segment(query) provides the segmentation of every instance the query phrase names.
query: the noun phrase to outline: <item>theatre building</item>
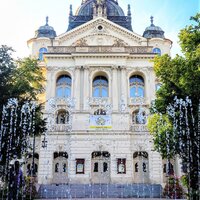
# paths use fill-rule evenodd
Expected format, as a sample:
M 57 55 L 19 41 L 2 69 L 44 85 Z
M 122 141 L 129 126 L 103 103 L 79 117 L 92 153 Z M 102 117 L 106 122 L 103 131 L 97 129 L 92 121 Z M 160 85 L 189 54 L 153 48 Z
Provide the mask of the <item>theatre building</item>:
M 75 13 L 70 5 L 68 25 L 65 32 L 57 35 L 53 27 L 51 27 L 47 16 L 45 25 L 36 30 L 34 37 L 27 42 L 32 56 L 40 59 L 40 66 L 44 69 L 46 80 L 45 93 L 41 100 L 44 104 L 44 116 L 47 120 L 47 130 L 46 134 L 36 138 L 36 148 L 34 158 L 37 177 L 40 184 L 85 183 L 156 183 L 161 184 L 165 182 L 166 176 L 166 161 L 162 159 L 159 153 L 154 151 L 152 137 L 147 129 L 147 119 L 152 100 L 154 100 L 156 92 L 161 84 L 154 74 L 152 59 L 157 55 L 170 54 L 172 42 L 164 36 L 164 31 L 154 24 L 153 17 L 150 17 L 149 26 L 144 31 L 143 35 L 136 34 L 134 27 L 134 20 L 131 16 L 131 8 L 128 4 L 126 15 L 117 0 L 82 0 Z M 173 161 L 171 165 L 172 170 L 177 171 L 177 163 Z M 29 157 L 26 168 L 30 168 L 32 156 Z

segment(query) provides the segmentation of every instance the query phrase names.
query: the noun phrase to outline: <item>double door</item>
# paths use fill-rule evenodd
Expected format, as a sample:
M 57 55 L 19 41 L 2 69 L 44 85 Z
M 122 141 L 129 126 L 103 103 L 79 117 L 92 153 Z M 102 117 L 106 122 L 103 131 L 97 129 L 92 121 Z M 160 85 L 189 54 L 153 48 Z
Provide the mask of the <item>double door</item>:
M 57 157 L 59 158 L 54 159 L 53 176 L 53 183 L 60 184 L 67 184 L 68 182 L 68 163 L 66 158 L 62 157 Z
M 96 157 L 92 159 L 92 183 L 109 183 L 110 181 L 110 158 L 101 156 L 97 157 Z

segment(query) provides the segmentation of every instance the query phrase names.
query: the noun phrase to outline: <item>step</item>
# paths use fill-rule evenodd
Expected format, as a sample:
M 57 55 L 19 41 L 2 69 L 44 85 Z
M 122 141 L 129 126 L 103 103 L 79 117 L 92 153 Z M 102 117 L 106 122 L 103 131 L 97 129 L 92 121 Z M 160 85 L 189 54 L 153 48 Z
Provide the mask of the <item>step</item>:
M 162 194 L 162 189 L 161 185 L 157 184 L 61 184 L 57 185 L 55 184 L 52 184 L 48 185 L 41 185 L 39 189 L 39 197 L 42 198 L 46 199 L 61 198 L 133 198 L 131 197 L 140 198 L 160 198 Z

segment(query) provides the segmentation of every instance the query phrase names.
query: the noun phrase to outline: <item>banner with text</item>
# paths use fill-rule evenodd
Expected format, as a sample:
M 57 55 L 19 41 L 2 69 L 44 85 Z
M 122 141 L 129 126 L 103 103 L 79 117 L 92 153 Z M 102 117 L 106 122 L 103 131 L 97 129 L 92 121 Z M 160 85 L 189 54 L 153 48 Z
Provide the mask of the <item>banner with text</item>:
M 90 128 L 93 129 L 97 129 L 101 128 L 106 129 L 110 129 L 112 128 L 111 117 L 110 115 L 90 115 Z

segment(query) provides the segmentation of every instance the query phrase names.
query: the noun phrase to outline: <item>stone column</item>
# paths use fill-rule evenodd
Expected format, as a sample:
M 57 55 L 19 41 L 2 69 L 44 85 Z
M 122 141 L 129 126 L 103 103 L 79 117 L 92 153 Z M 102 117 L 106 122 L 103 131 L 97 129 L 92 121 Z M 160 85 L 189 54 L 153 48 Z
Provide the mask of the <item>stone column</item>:
M 90 88 L 89 79 L 89 68 L 88 66 L 84 66 L 84 72 L 83 76 L 84 76 L 83 78 L 84 82 L 83 80 L 84 84 L 83 82 L 84 85 L 83 88 L 84 86 L 83 91 L 83 110 L 88 110 L 88 101 Z
M 112 99 L 113 111 L 117 111 L 118 110 L 119 100 L 119 91 L 120 93 L 119 88 L 119 83 L 120 83 L 118 79 L 119 77 L 117 71 L 117 66 L 112 66 L 112 87 L 111 85 L 112 89 L 112 95 L 111 93 L 112 97 L 111 95 Z
M 56 95 L 56 90 L 55 92 L 56 88 L 56 82 L 55 78 L 56 79 L 55 75 L 54 71 L 55 72 L 52 67 L 51 68 L 47 68 L 46 81 L 47 79 L 46 88 L 46 93 L 45 91 L 46 96 L 46 100 L 50 99 L 51 97 L 55 97 Z
M 119 95 L 119 103 L 121 99 L 122 97 L 126 106 L 127 106 L 128 92 L 128 88 L 129 88 L 127 84 L 127 81 L 128 77 L 126 75 L 126 67 L 124 66 L 122 66 L 120 67 L 121 71 L 121 75 L 120 73 L 121 81 L 121 85 L 120 83 L 121 87 L 121 93 Z
M 80 110 L 80 100 L 81 96 L 80 93 L 81 95 L 80 90 L 81 89 L 80 86 L 81 85 L 80 78 L 80 71 L 81 67 L 80 66 L 76 66 L 74 72 L 74 84 L 73 93 L 73 97 L 74 97 L 76 102 L 75 109 L 76 110 Z

